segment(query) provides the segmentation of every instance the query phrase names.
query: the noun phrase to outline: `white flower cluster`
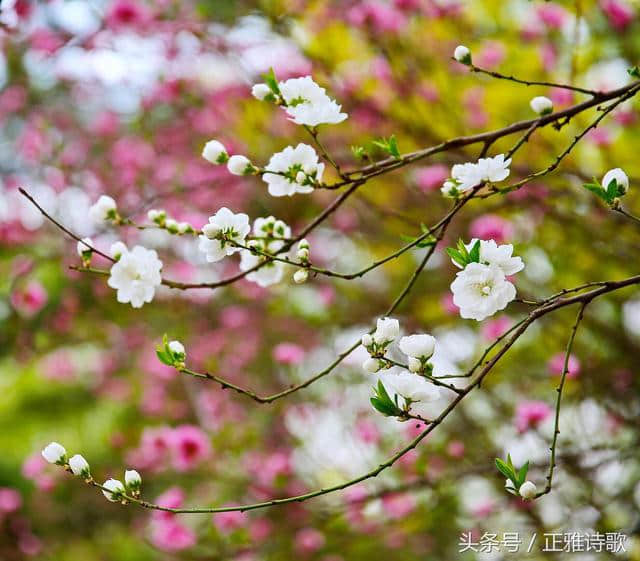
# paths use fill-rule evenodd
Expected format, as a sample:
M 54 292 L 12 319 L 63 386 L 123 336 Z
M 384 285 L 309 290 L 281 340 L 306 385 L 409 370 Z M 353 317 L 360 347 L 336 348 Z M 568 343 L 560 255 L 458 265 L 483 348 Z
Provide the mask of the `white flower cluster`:
M 318 156 L 312 147 L 301 142 L 294 148 L 290 146 L 272 156 L 264 171 L 274 173 L 264 173 L 263 180 L 267 183 L 269 194 L 276 197 L 291 196 L 297 193 L 311 193 L 315 185 L 321 183 L 325 165 L 319 162 Z
M 178 222 L 177 220 L 167 216 L 167 212 L 163 209 L 150 209 L 147 213 L 148 219 L 160 228 L 164 229 L 173 234 L 177 234 L 181 235 L 186 234 L 191 234 L 195 233 L 193 226 L 189 223 L 185 221 Z
M 118 219 L 117 206 L 115 200 L 111 197 L 103 194 L 89 209 L 89 218 L 96 224 L 100 224 Z
M 460 309 L 460 314 L 462 318 L 480 321 L 505 308 L 516 296 L 516 290 L 514 286 L 506 277 L 515 274 L 524 268 L 524 264 L 521 258 L 512 256 L 514 246 L 507 244 L 498 246 L 494 240 L 478 240 L 474 239 L 466 246 L 469 251 L 479 242 L 479 261 L 462 264 L 452 258 L 453 263 L 457 266 L 463 268 L 457 275 L 451 286 L 454 304 Z
M 452 167 L 451 174 L 451 178 L 444 182 L 441 191 L 446 197 L 456 198 L 462 193 L 471 189 L 483 183 L 494 183 L 502 181 L 508 177 L 510 173 L 509 166 L 511 162 L 510 158 L 505 160 L 504 154 L 500 154 L 494 157 L 482 158 L 475 163 L 470 162 L 462 164 L 457 164 Z
M 428 361 L 434 355 L 436 341 L 433 336 L 426 334 L 415 334 L 399 338 L 399 348 L 408 357 L 408 369 L 402 369 L 398 372 L 382 374 L 381 378 L 386 388 L 390 390 L 397 396 L 403 399 L 407 407 L 416 402 L 428 402 L 436 400 L 441 396 L 438 388 L 429 382 L 427 377 L 431 375 L 432 366 Z M 361 343 L 371 355 L 363 364 L 363 368 L 366 372 L 373 373 L 399 365 L 384 357 L 390 344 L 394 342 L 399 335 L 400 329 L 399 320 L 385 317 L 377 320 L 376 330 L 371 334 L 364 334 Z
M 292 121 L 297 124 L 314 127 L 321 124 L 336 124 L 342 122 L 349 116 L 341 111 L 341 107 L 326 94 L 326 90 L 318 85 L 310 76 L 292 78 L 271 87 L 266 84 L 255 84 L 252 89 L 252 95 L 258 100 L 272 100 L 283 107 Z
M 241 250 L 240 270 L 245 271 L 249 270 L 268 259 L 263 253 L 274 255 L 286 244 L 284 240 L 291 237 L 291 230 L 288 225 L 272 216 L 257 218 L 253 224 L 254 239 L 250 240 L 247 246 L 259 250 L 254 252 L 247 250 Z M 286 264 L 280 261 L 269 261 L 256 270 L 249 273 L 247 279 L 254 282 L 263 287 L 269 286 L 278 282 L 282 279 Z
M 67 459 L 67 453 L 65 447 L 56 442 L 51 442 L 43 449 L 41 453 L 43 457 L 47 462 L 61 466 L 74 475 L 82 477 L 88 482 L 93 482 L 90 470 L 90 466 L 86 459 L 81 455 L 77 454 Z M 140 474 L 135 470 L 125 470 L 125 484 L 115 479 L 107 479 L 101 487 L 106 498 L 111 501 L 119 501 L 124 499 L 124 495 L 135 497 L 139 497 L 142 481 Z
M 122 242 L 118 242 L 111 247 L 112 253 L 117 260 L 111 268 L 108 285 L 117 291 L 117 301 L 121 303 L 130 303 L 132 307 L 139 308 L 153 300 L 156 288 L 161 284 L 162 280 L 160 273 L 163 265 L 155 250 L 150 250 L 140 246 L 136 246 L 130 251 Z
M 240 213 L 235 214 L 226 207 L 221 207 L 213 216 L 209 217 L 209 222 L 202 229 L 202 235 L 199 236 L 199 249 L 205 253 L 207 262 L 216 262 L 221 260 L 225 257 L 238 252 L 242 249 L 233 243 L 244 245 L 246 238 L 250 231 L 249 220 L 248 214 Z
M 605 191 L 614 179 L 618 187 L 622 189 L 623 194 L 627 192 L 629 187 L 629 179 L 626 173 L 620 168 L 615 168 L 608 171 L 604 176 L 602 180 L 602 186 Z

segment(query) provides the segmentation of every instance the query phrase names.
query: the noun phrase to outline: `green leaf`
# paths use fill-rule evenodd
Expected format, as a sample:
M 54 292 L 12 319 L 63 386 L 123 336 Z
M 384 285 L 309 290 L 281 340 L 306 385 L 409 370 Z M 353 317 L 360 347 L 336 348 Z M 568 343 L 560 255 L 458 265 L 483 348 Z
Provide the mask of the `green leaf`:
M 366 159 L 367 157 L 366 151 L 365 147 L 358 145 L 352 145 L 351 148 L 352 154 L 353 154 L 355 158 L 362 160 Z
M 272 66 L 267 73 L 263 75 L 263 78 L 268 87 L 269 87 L 275 95 L 280 95 L 279 85 L 274 71 Z
M 380 380 L 378 382 L 377 388 L 374 388 L 375 396 L 370 399 L 371 404 L 379 412 L 386 416 L 398 416 L 403 412 L 394 401 L 392 401 L 386 389 Z
M 464 268 L 466 266 L 467 262 L 466 263 L 466 258 L 460 254 L 460 252 L 453 248 L 446 248 L 446 252 L 453 261 L 459 265 Z
M 529 461 L 527 461 L 520 469 L 518 472 L 517 476 L 518 484 L 518 488 L 525 482 L 528 471 L 529 465 Z
M 173 362 L 172 357 L 168 355 L 164 349 L 160 346 L 159 345 L 156 349 L 156 354 L 159 360 L 164 364 L 170 366 L 172 366 Z
M 390 139 L 383 138 L 376 140 L 372 141 L 373 145 L 388 153 L 396 159 L 400 159 L 400 154 L 395 135 L 391 135 Z
M 628 74 L 633 77 L 636 78 L 640 79 L 640 69 L 638 66 L 634 66 L 634 67 L 627 69 Z
M 608 197 L 607 193 L 600 184 L 594 183 L 586 183 L 582 186 L 593 193 L 601 199 L 606 202 L 608 202 Z
M 480 261 L 480 240 L 477 240 L 469 253 L 469 261 L 472 262 L 479 263 Z
M 509 465 L 499 458 L 495 458 L 495 464 L 498 470 L 508 479 L 512 480 L 516 477 L 513 470 Z

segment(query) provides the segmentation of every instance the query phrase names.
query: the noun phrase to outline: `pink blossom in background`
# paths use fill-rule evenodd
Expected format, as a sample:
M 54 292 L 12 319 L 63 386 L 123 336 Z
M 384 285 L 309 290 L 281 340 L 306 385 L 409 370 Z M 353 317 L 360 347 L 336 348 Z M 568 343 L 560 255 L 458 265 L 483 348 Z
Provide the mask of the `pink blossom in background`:
M 40 361 L 39 370 L 45 378 L 62 381 L 73 379 L 76 371 L 72 355 L 65 349 L 59 349 L 47 355 L 44 359 Z
M 516 408 L 515 422 L 517 430 L 522 433 L 523 432 L 530 428 L 535 428 L 550 415 L 552 410 L 546 402 L 532 400 L 519 402 Z
M 437 190 L 441 187 L 443 182 L 450 176 L 450 168 L 443 164 L 436 164 L 429 166 L 421 167 L 415 170 L 414 175 L 414 180 L 420 189 L 425 192 L 429 192 Z
M 375 423 L 370 420 L 365 418 L 366 419 L 361 419 L 356 422 L 355 429 L 356 433 L 360 439 L 364 442 L 368 443 L 375 444 L 379 442 L 381 436 L 380 431 Z
M 10 299 L 12 305 L 18 314 L 26 318 L 30 318 L 34 316 L 46 305 L 48 298 L 48 293 L 42 284 L 36 280 L 31 280 L 26 285 L 20 286 L 12 291 Z
M 219 531 L 225 534 L 229 533 L 239 528 L 247 526 L 248 521 L 248 517 L 247 513 L 236 511 L 227 512 L 215 513 L 212 518 L 213 523 Z
M 150 539 L 154 545 L 160 549 L 171 552 L 184 550 L 195 545 L 197 537 L 195 531 L 189 528 L 183 524 L 173 519 L 168 520 L 160 520 L 152 522 Z
M 261 542 L 267 539 L 271 534 L 273 530 L 273 525 L 269 519 L 265 518 L 259 518 L 250 520 L 249 529 L 249 534 L 251 538 L 254 542 Z
M 554 355 L 550 360 L 548 364 L 548 368 L 551 374 L 559 376 L 562 375 L 564 368 L 565 354 L 561 352 Z M 567 378 L 572 379 L 576 378 L 579 375 L 581 367 L 580 362 L 573 354 L 569 355 Z
M 453 295 L 448 292 L 443 295 L 440 300 L 440 304 L 443 310 L 451 315 L 457 315 L 459 312 L 459 308 L 454 304 L 453 299 Z
M 450 442 L 447 446 L 447 452 L 451 457 L 459 459 L 463 457 L 465 452 L 465 446 L 463 442 L 458 440 L 455 440 Z
M 555 107 L 569 106 L 574 103 L 574 94 L 572 91 L 560 88 L 553 88 L 549 90 L 548 96 L 552 101 Z
M 400 519 L 405 517 L 411 513 L 416 507 L 416 498 L 407 493 L 391 493 L 383 496 L 382 501 L 384 511 L 391 519 Z
M 484 339 L 488 341 L 493 341 L 501 336 L 509 330 L 513 323 L 513 321 L 508 316 L 502 315 L 496 318 L 487 320 L 481 324 L 481 334 Z
M 274 360 L 280 363 L 293 365 L 302 363 L 305 356 L 305 350 L 297 344 L 285 342 L 283 342 L 276 345 L 273 350 L 272 353 Z
M 114 0 L 109 7 L 106 16 L 106 21 L 108 26 L 116 29 L 129 26 L 134 27 L 142 26 L 150 21 L 151 15 L 145 3 L 132 0 Z
M 553 2 L 545 2 L 547 3 L 537 5 L 536 10 L 538 18 L 550 29 L 561 29 L 568 20 L 569 19 L 569 15 L 565 9 L 559 5 Z
M 143 431 L 140 444 L 138 448 L 130 452 L 127 457 L 128 462 L 135 467 L 142 469 L 160 469 L 164 467 L 164 463 L 168 455 L 171 429 L 167 427 L 156 427 L 152 428 L 147 428 Z
M 628 27 L 633 20 L 635 16 L 634 10 L 629 3 L 624 0 L 601 0 L 600 3 L 601 8 L 607 17 L 610 23 L 616 30 L 621 31 Z
M 295 550 L 302 554 L 309 554 L 317 551 L 323 547 L 326 541 L 325 536 L 319 531 L 313 528 L 306 528 L 297 532 L 294 539 L 294 546 Z
M 496 41 L 488 41 L 484 43 L 482 48 L 475 58 L 476 58 L 476 64 L 483 68 L 493 68 L 499 65 L 504 59 L 506 54 L 504 45 L 500 42 Z
M 171 451 L 173 467 L 178 471 L 187 471 L 193 468 L 210 455 L 211 447 L 208 435 L 198 427 L 193 425 L 181 425 L 172 430 L 169 437 L 169 447 Z
M 177 486 L 175 486 L 170 488 L 156 498 L 154 502 L 160 506 L 168 508 L 180 508 L 184 504 L 185 496 L 183 489 Z M 153 511 L 151 515 L 153 520 L 165 520 L 174 519 L 176 515 L 169 512 L 157 511 Z
M 476 518 L 482 519 L 487 517 L 493 513 L 496 507 L 495 502 L 491 499 L 487 499 L 475 505 L 471 510 L 471 515 Z
M 24 532 L 19 535 L 18 542 L 18 547 L 22 553 L 28 556 L 33 556 L 37 555 L 42 551 L 43 547 L 42 541 L 36 536 L 30 532 Z
M 0 514 L 8 514 L 16 511 L 22 506 L 22 499 L 20 494 L 16 489 L 5 487 L 0 487 Z
M 587 135 L 587 139 L 595 145 L 599 147 L 606 147 L 611 145 L 613 141 L 613 136 L 610 130 L 603 127 L 599 127 L 591 130 Z
M 401 11 L 386 3 L 378 0 L 366 0 L 354 6 L 347 12 L 347 19 L 352 25 L 361 26 L 369 25 L 375 32 L 387 32 L 398 33 L 407 23 L 406 17 Z
M 485 214 L 472 221 L 469 229 L 471 237 L 487 240 L 491 239 L 495 240 L 498 244 L 506 243 L 513 239 L 513 226 L 511 222 L 497 215 L 489 214 Z

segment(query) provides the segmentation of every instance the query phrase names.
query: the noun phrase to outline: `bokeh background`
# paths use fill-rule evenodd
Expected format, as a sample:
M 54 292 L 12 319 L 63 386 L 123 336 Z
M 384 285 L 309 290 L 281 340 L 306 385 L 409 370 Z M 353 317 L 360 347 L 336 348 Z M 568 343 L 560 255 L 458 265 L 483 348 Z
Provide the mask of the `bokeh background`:
M 186 343 L 191 367 L 206 369 L 267 394 L 317 373 L 373 323 L 400 291 L 423 253 L 417 249 L 353 282 L 317 277 L 300 286 L 286 279 L 267 290 L 245 280 L 214 291 L 162 291 L 140 311 L 118 303 L 103 279 L 72 272 L 76 245 L 44 220 L 16 191 L 22 185 L 69 228 L 106 250 L 116 238 L 158 249 L 170 278 L 212 281 L 237 272 L 237 258 L 206 265 L 193 239 L 146 231 L 97 231 L 87 217 L 88 206 L 102 193 L 114 197 L 125 214 L 143 218 L 149 208 L 165 207 L 171 216 L 200 226 L 222 205 L 254 217 L 276 215 L 298 230 L 334 198 L 331 191 L 273 199 L 259 178 L 237 178 L 199 157 L 204 142 L 214 137 L 263 165 L 272 153 L 309 138 L 278 109 L 250 97 L 250 87 L 272 66 L 280 79 L 311 74 L 350 115 L 345 123 L 321 129 L 328 150 L 346 167 L 358 167 L 350 148 L 395 133 L 402 152 L 533 117 L 528 100 L 547 94 L 560 109 L 583 99 L 562 90 L 522 86 L 475 74 L 450 59 L 456 44 L 468 44 L 479 67 L 604 90 L 629 83 L 626 69 L 640 62 L 640 3 L 633 0 L 526 1 L 522 0 L 362 0 L 344 1 L 2 0 L 0 79 L 0 558 L 66 561 L 236 560 L 501 559 L 509 554 L 458 554 L 461 533 L 519 532 L 525 544 L 534 532 L 625 532 L 627 554 L 542 554 L 536 547 L 527 559 L 639 559 L 640 459 L 638 455 L 640 292 L 626 288 L 591 305 L 574 347 L 562 413 L 557 478 L 552 493 L 529 505 L 507 494 L 492 459 L 510 452 L 516 465 L 532 460 L 531 478 L 543 487 L 558 377 L 574 311 L 559 311 L 535 324 L 475 393 L 420 446 L 374 480 L 307 503 L 246 513 L 170 517 L 107 502 L 101 493 L 42 460 L 39 450 L 52 439 L 87 457 L 97 478 L 120 477 L 125 466 L 141 471 L 145 498 L 186 506 L 237 504 L 316 489 L 366 472 L 415 435 L 417 426 L 382 417 L 368 404 L 373 379 L 360 368 L 364 352 L 357 351 L 323 381 L 270 405 L 260 405 L 205 381 L 185 378 L 158 363 L 153 350 L 165 332 Z M 638 274 L 639 226 L 608 210 L 580 184 L 614 167 L 623 167 L 632 179 L 626 207 L 640 213 L 639 103 L 627 102 L 583 140 L 555 173 L 514 193 L 469 204 L 452 224 L 445 242 L 474 236 L 512 243 L 527 265 L 516 281 L 520 294 L 541 298 L 567 286 Z M 452 164 L 478 158 L 477 147 L 442 154 L 369 182 L 310 237 L 314 263 L 349 272 L 391 252 L 445 213 L 449 204 L 438 191 Z M 437 365 L 452 373 L 463 372 L 491 341 L 527 311 L 518 303 L 483 323 L 460 319 L 447 289 L 456 270 L 439 250 L 396 315 L 406 332 L 426 331 L 438 336 Z M 593 110 L 562 127 L 538 132 L 513 160 L 512 178 L 543 169 L 594 116 Z M 494 145 L 492 154 L 509 149 L 514 138 Z

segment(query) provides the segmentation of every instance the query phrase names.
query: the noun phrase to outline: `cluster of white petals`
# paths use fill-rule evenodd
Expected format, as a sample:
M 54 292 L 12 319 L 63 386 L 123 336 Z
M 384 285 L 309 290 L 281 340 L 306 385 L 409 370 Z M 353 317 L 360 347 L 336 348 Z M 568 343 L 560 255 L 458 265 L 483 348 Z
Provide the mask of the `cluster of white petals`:
M 513 255 L 513 248 L 511 244 L 499 245 L 493 240 L 480 240 L 479 262 L 468 263 L 457 275 L 451 286 L 454 304 L 460 309 L 460 314 L 462 318 L 480 321 L 505 308 L 516 296 L 515 286 L 506 278 L 520 271 L 525 267 L 521 258 Z M 466 247 L 470 250 L 478 240 L 473 239 Z M 459 268 L 460 264 L 453 261 Z
M 403 398 L 412 402 L 426 403 L 438 400 L 440 397 L 440 393 L 439 389 L 425 378 L 409 371 L 403 369 L 396 372 L 386 372 L 381 374 L 380 378 L 388 391 Z
M 325 165 L 319 162 L 318 156 L 312 147 L 301 142 L 294 149 L 291 145 L 280 152 L 273 154 L 265 169 L 268 173 L 263 174 L 263 179 L 268 185 L 268 193 L 276 197 L 291 196 L 297 193 L 309 193 L 313 191 L 314 185 L 321 182 Z
M 221 207 L 214 216 L 209 217 L 209 222 L 202 229 L 203 234 L 199 236 L 199 247 L 200 251 L 204 252 L 208 262 L 216 262 L 221 260 L 226 257 L 242 250 L 229 241 L 244 245 L 245 240 L 250 231 L 249 218 L 245 213 L 234 213 L 226 207 Z
M 618 186 L 622 188 L 623 192 L 626 193 L 629 187 L 629 179 L 626 173 L 620 168 L 615 168 L 608 171 L 604 176 L 602 180 L 602 187 L 606 190 L 611 182 L 615 179 Z
M 270 216 L 257 218 L 253 224 L 253 233 L 255 238 L 261 238 L 251 240 L 249 245 L 256 248 L 260 252 L 252 252 L 244 249 L 241 253 L 240 270 L 247 271 L 269 259 L 260 253 L 275 255 L 287 243 L 283 240 L 291 237 L 291 228 L 282 221 Z M 280 261 L 271 261 L 264 264 L 258 269 L 249 273 L 246 278 L 262 287 L 266 287 L 281 281 L 283 276 L 286 264 Z
M 481 158 L 475 163 L 456 164 L 452 167 L 451 174 L 451 178 L 444 183 L 441 189 L 442 193 L 446 196 L 456 196 L 477 186 L 484 182 L 493 183 L 501 182 L 509 176 L 511 159 L 505 159 L 504 154 L 500 154 L 494 157 Z
M 111 197 L 103 194 L 89 209 L 89 217 L 94 223 L 99 224 L 110 220 L 116 217 L 117 207 L 115 200 Z
M 322 124 L 336 124 L 345 120 L 348 115 L 342 112 L 340 106 L 326 94 L 325 89 L 321 87 L 309 76 L 293 78 L 279 83 L 279 89 L 285 104 L 285 110 L 293 122 L 300 125 L 315 126 Z
M 140 246 L 136 246 L 130 251 L 123 245 L 118 249 L 123 252 L 111 268 L 107 285 L 117 290 L 117 301 L 121 303 L 130 303 L 132 307 L 139 308 L 153 300 L 156 288 L 162 283 L 160 272 L 163 265 L 155 250 L 150 250 Z

